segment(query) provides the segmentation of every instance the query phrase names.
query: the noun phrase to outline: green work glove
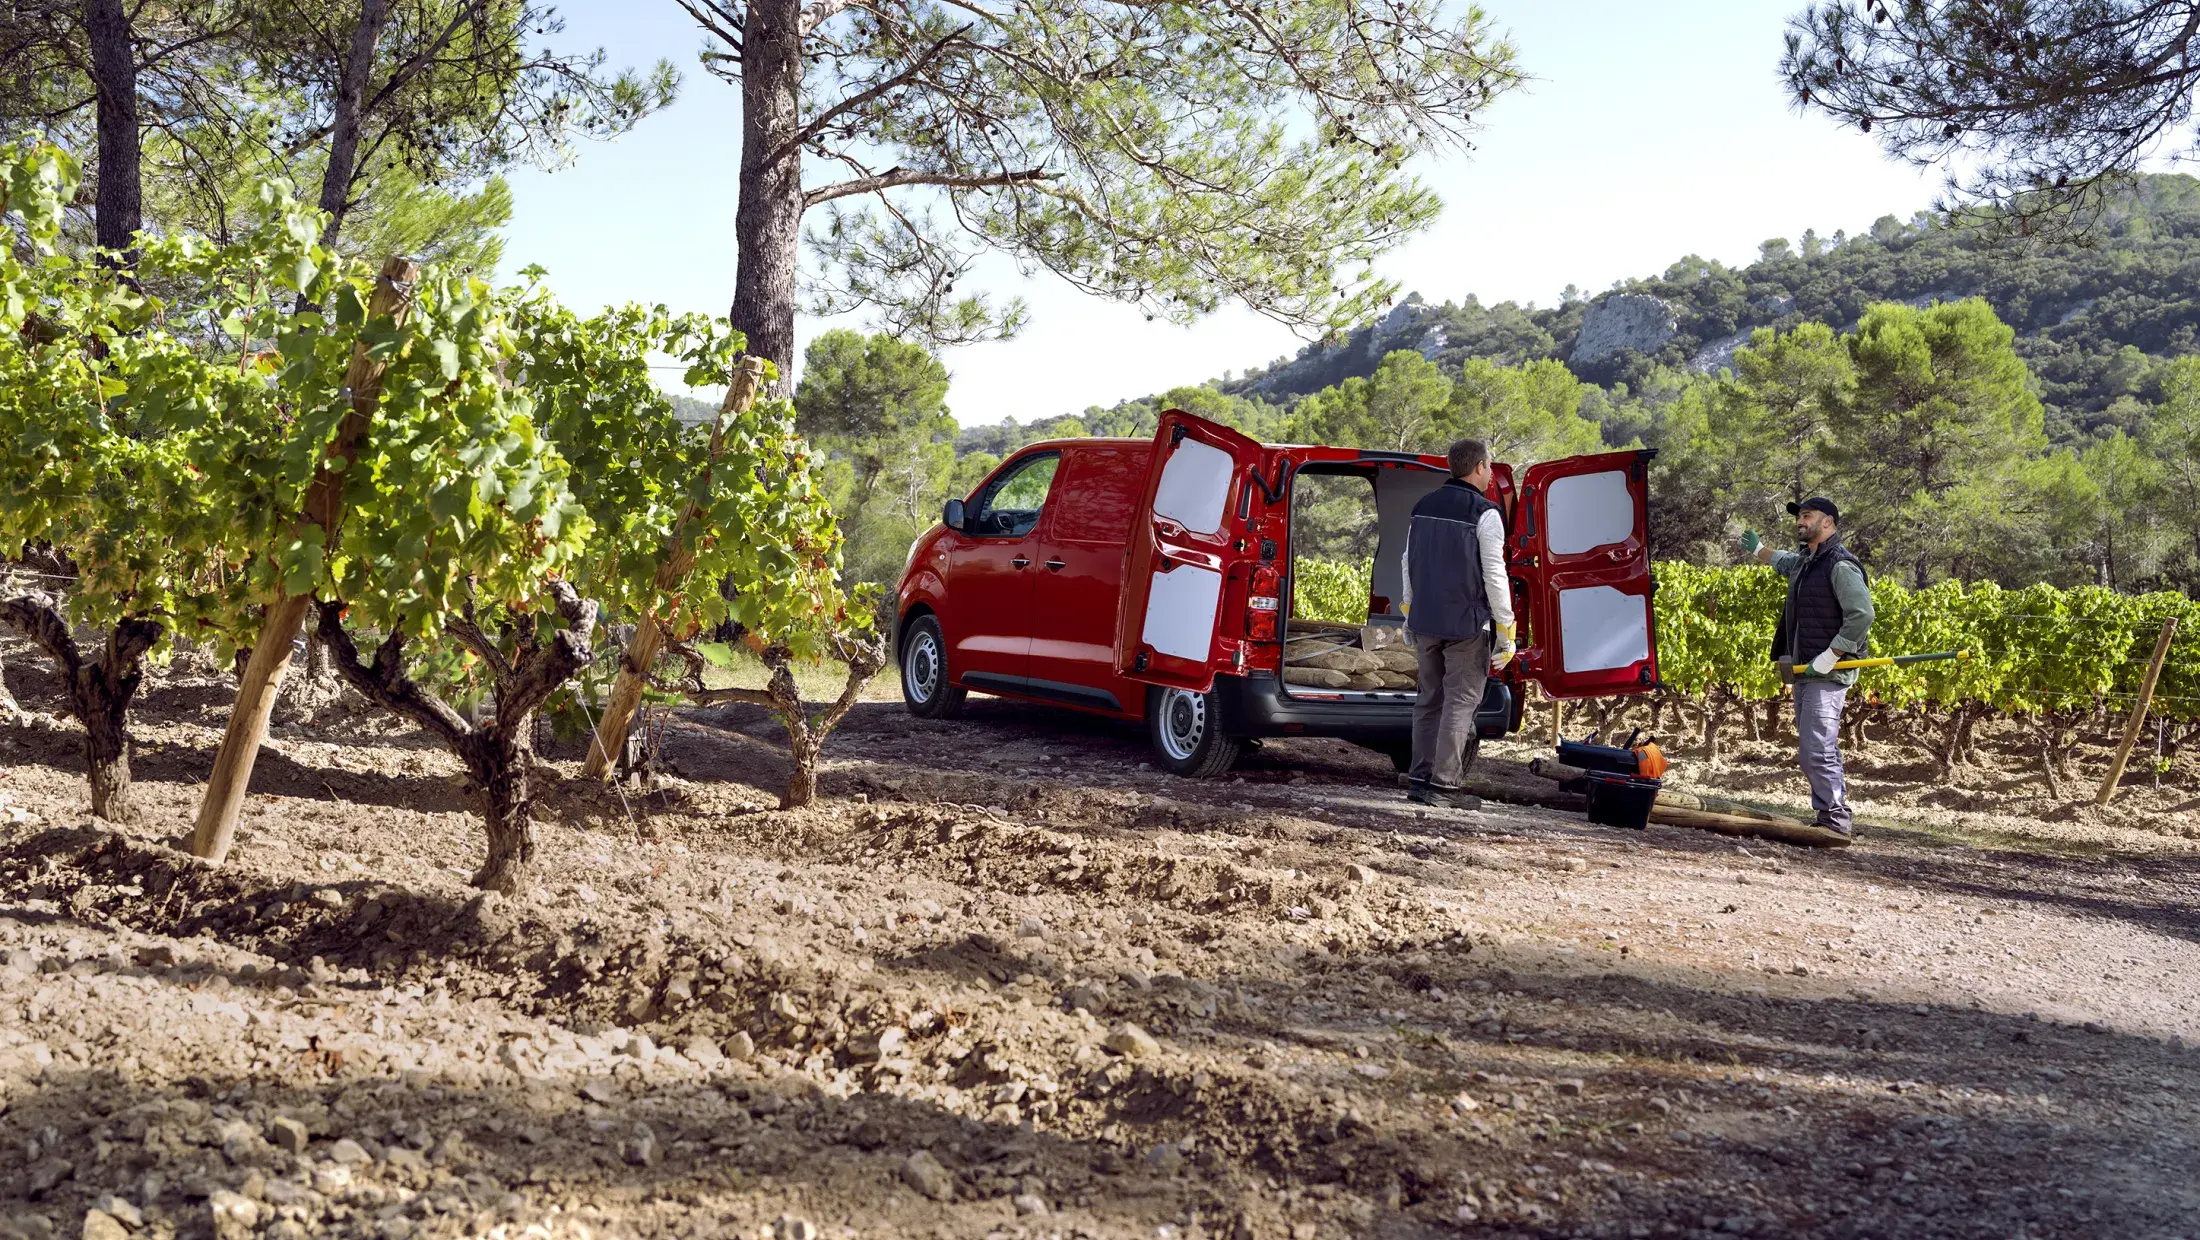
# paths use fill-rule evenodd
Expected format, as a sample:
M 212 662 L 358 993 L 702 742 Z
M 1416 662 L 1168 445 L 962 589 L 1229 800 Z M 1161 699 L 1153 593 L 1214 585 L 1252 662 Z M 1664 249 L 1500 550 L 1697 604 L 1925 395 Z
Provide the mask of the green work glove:
M 1741 548 L 1745 556 L 1755 556 L 1761 544 L 1761 540 L 1758 534 L 1753 530 L 1745 530 L 1741 538 Z

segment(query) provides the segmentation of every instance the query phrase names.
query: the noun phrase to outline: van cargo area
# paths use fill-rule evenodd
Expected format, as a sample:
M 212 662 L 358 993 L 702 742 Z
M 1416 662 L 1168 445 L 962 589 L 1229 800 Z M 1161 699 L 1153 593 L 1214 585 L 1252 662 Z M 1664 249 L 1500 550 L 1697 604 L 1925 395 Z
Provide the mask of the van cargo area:
M 1365 705 L 1410 703 L 1418 693 L 1417 662 L 1405 625 L 1403 551 L 1414 504 L 1443 482 L 1447 474 L 1418 461 L 1318 462 L 1294 472 L 1288 498 L 1289 533 L 1285 577 L 1290 609 L 1285 629 L 1281 692 L 1290 698 Z

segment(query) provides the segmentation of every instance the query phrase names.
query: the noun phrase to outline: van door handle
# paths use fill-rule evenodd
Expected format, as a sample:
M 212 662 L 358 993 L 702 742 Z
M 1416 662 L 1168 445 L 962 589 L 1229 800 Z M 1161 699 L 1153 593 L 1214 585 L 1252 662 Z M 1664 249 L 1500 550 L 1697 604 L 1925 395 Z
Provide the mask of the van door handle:
M 1056 559 L 1050 559 L 1044 563 L 1044 567 L 1051 571 L 1059 571 L 1066 567 L 1066 562 Z
M 1026 568 L 1031 562 L 1027 557 L 1017 556 L 1010 561 L 1013 567 L 1019 570 Z

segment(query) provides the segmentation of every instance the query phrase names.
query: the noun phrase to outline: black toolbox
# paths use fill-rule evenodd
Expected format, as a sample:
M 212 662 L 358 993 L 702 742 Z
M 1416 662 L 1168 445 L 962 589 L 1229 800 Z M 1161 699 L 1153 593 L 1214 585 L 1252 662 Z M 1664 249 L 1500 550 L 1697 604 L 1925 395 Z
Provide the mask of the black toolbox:
M 1586 813 L 1589 822 L 1613 827 L 1639 830 L 1647 827 L 1649 815 L 1661 788 L 1661 780 L 1597 772 L 1585 778 L 1587 800 Z
M 1629 829 L 1644 829 L 1662 784 L 1662 779 L 1641 774 L 1642 752 L 1633 747 L 1634 735 L 1625 746 L 1606 746 L 1583 741 L 1560 741 L 1556 749 L 1559 763 L 1584 771 L 1584 777 L 1567 782 L 1566 789 L 1587 795 L 1587 820 L 1596 824 Z

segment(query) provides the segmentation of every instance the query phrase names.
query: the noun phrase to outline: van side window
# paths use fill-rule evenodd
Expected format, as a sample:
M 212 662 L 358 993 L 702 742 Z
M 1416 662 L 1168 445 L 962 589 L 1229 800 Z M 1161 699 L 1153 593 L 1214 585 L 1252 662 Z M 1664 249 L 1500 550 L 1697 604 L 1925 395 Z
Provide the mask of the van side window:
M 1033 457 L 1017 464 L 992 482 L 978 500 L 975 517 L 968 520 L 966 527 L 971 534 L 988 537 L 1019 537 L 1030 533 L 1037 524 L 1060 463 L 1059 454 L 1050 453 Z

